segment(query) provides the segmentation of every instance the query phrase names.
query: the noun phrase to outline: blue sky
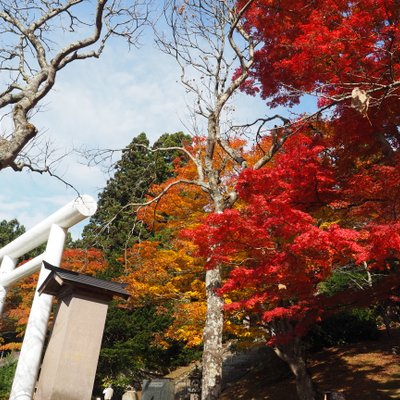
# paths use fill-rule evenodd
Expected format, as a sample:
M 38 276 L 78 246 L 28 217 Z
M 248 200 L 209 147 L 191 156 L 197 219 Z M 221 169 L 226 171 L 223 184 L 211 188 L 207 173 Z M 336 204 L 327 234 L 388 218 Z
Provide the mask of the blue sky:
M 144 131 L 153 142 L 165 132 L 186 131 L 185 127 L 188 123 L 186 108 L 187 97 L 179 81 L 179 70 L 173 59 L 154 48 L 149 34 L 145 34 L 143 47 L 129 51 L 123 42 L 113 42 L 99 60 L 89 60 L 73 63 L 59 74 L 53 91 L 45 98 L 43 111 L 36 115 L 33 120 L 44 138 L 51 141 L 53 147 L 61 154 L 84 145 L 89 148 L 121 148 L 127 145 L 133 137 Z M 76 197 L 76 193 L 61 182 L 48 176 L 27 172 L 17 173 L 7 169 L 0 172 L 0 220 L 16 218 L 28 229 Z M 56 172 L 66 180 L 75 186 L 80 193 L 92 195 L 95 199 L 104 186 L 109 175 L 103 173 L 99 166 L 89 167 L 81 163 L 75 155 L 67 156 L 59 165 Z M 259 117 L 266 115 L 267 111 L 264 101 L 240 94 L 236 100 L 236 117 L 242 122 L 250 122 Z M 71 231 L 74 237 L 78 237 L 85 223 L 81 223 Z

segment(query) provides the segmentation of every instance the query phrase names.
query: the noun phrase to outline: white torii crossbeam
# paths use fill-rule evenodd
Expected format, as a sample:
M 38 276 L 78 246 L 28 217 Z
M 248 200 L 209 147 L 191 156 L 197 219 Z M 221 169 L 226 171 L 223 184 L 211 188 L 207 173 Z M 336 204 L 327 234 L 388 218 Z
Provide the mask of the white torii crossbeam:
M 97 208 L 96 202 L 91 196 L 82 195 L 57 211 L 13 241 L 0 249 L 0 317 L 3 311 L 7 290 L 11 286 L 15 284 L 21 279 L 40 270 L 37 288 L 42 284 L 49 272 L 42 265 L 43 260 L 53 265 L 60 265 L 66 237 L 69 228 L 94 214 Z M 52 296 L 45 294 L 39 295 L 36 290 L 26 329 L 9 400 L 31 400 L 33 395 L 38 375 L 52 304 Z M 17 268 L 18 258 L 46 242 L 47 240 L 46 250 L 40 255 Z

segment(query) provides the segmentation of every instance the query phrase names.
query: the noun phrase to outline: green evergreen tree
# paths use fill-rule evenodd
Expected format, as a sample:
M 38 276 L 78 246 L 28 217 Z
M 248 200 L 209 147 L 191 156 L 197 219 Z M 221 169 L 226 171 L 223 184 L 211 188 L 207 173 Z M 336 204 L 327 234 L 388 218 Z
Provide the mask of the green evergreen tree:
M 82 236 L 82 242 L 77 245 L 84 247 L 96 247 L 102 249 L 109 262 L 115 267 L 117 258 L 122 256 L 124 250 L 142 238 L 147 239 L 150 233 L 135 217 L 135 207 L 129 205 L 143 203 L 150 186 L 155 183 L 161 183 L 173 175 L 172 160 L 181 153 L 174 151 L 163 151 L 153 152 L 148 149 L 149 143 L 145 133 L 141 133 L 123 150 L 121 159 L 114 166 L 115 171 L 114 176 L 109 179 L 106 186 L 99 196 L 98 205 L 98 210 L 84 229 Z M 181 132 L 173 134 L 165 134 L 153 145 L 153 149 L 163 147 L 181 146 L 183 141 L 190 139 Z
M 149 305 L 131 310 L 120 309 L 113 303 L 109 310 L 106 327 L 103 337 L 102 349 L 98 366 L 96 384 L 99 389 L 102 381 L 112 382 L 114 387 L 124 388 L 128 385 L 140 385 L 143 379 L 160 376 L 168 372 L 172 367 L 189 363 L 200 356 L 201 352 L 198 348 L 185 348 L 184 343 L 176 341 L 169 341 L 170 346 L 166 349 L 155 342 L 155 337 L 162 334 L 172 322 L 172 313 L 167 308 L 161 313 L 155 306 Z
M 107 322 L 107 327 L 104 334 L 98 373 L 115 377 L 124 376 L 128 379 L 136 379 L 139 383 L 143 377 L 151 371 L 160 373 L 165 371 L 165 364 L 163 364 L 162 356 L 165 351 L 160 347 L 154 344 L 154 336 L 158 333 L 162 332 L 168 326 L 171 321 L 171 316 L 167 314 L 157 314 L 155 307 L 144 307 L 133 310 L 127 310 L 111 307 Z M 132 382 L 128 382 L 125 384 L 132 384 Z
M 0 248 L 4 247 L 6 245 L 22 234 L 25 233 L 25 227 L 18 222 L 17 219 L 13 219 L 8 221 L 4 220 L 0 222 Z

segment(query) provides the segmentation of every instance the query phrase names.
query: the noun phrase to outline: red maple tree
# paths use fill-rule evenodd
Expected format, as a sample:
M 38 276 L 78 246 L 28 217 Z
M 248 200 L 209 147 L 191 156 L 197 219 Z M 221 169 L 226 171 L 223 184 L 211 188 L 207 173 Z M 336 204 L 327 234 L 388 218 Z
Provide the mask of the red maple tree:
M 235 312 L 239 310 L 258 316 L 258 321 L 270 334 L 270 342 L 280 357 L 287 361 L 296 376 L 299 399 L 314 399 L 315 395 L 311 380 L 307 375 L 304 350 L 300 339 L 313 323 L 339 307 L 348 304 L 366 304 L 373 299 L 388 297 L 399 285 L 399 275 L 395 274 L 400 256 L 400 227 L 396 212 L 399 186 L 397 174 L 391 167 L 365 163 L 345 174 L 339 159 L 334 156 L 334 135 L 322 135 L 306 132 L 289 137 L 282 150 L 268 167 L 257 170 L 249 168 L 240 175 L 236 188 L 241 199 L 240 208 L 211 214 L 203 225 L 184 234 L 193 239 L 198 246 L 200 254 L 208 260 L 207 268 L 225 264 L 230 273 L 219 294 L 229 294 L 230 300 L 225 309 Z M 319 284 L 329 278 L 335 270 L 349 265 L 384 270 L 389 279 L 379 282 L 380 287 L 368 291 L 337 294 L 329 298 L 321 295 Z M 391 183 L 389 191 L 384 190 L 385 183 Z

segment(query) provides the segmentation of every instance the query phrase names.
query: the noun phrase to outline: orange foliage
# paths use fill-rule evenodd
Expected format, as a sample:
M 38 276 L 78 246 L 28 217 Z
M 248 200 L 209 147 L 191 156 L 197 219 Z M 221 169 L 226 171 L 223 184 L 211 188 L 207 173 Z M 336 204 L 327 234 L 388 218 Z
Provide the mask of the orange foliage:
M 18 351 L 21 349 L 22 343 L 18 342 L 10 342 L 6 344 L 0 346 L 0 351 Z
M 174 323 L 169 328 L 165 334 L 166 338 L 185 341 L 188 347 L 199 346 L 202 342 L 202 334 L 204 326 L 207 306 L 205 301 L 197 302 L 183 303 L 178 307 L 177 307 L 174 313 Z
M 5 326 L 1 329 L 12 329 L 16 331 L 19 336 L 23 336 L 28 319 L 30 310 L 37 284 L 39 274 L 37 273 L 26 278 L 9 291 L 7 298 L 7 304 L 11 304 L 5 312 L 5 317 L 8 327 Z M 107 268 L 108 265 L 101 251 L 96 249 L 66 249 L 64 252 L 61 267 L 67 269 L 90 275 L 94 275 L 99 272 Z M 6 350 L 13 344 L 9 343 L 0 347 L 0 349 Z M 24 265 L 25 261 L 18 266 Z
M 148 303 L 163 305 L 172 303 L 174 321 L 163 337 L 157 337 L 158 344 L 167 345 L 166 338 L 184 340 L 189 347 L 201 344 L 206 312 L 206 308 L 204 259 L 197 256 L 197 247 L 188 239 L 182 239 L 179 235 L 182 230 L 192 228 L 200 224 L 212 208 L 209 196 L 199 186 L 182 183 L 171 187 L 157 202 L 140 210 L 138 216 L 155 231 L 158 241 L 144 241 L 135 245 L 125 253 L 124 259 L 127 288 L 131 295 L 129 306 L 142 305 Z M 150 190 L 154 197 L 163 192 L 168 185 L 179 180 L 196 181 L 198 177 L 196 167 L 192 161 L 185 163 L 179 158 L 174 161 L 175 177 L 160 185 L 153 185 Z M 237 175 L 231 160 L 217 144 L 216 152 L 217 156 L 213 160 L 215 168 L 222 171 L 227 192 L 231 189 Z M 234 139 L 230 144 L 238 150 L 251 166 L 263 152 L 263 148 L 268 147 L 270 139 L 265 140 L 253 150 L 244 152 L 245 144 L 243 140 Z M 197 138 L 192 148 L 187 148 L 191 153 L 204 158 L 205 141 Z M 244 327 L 240 326 L 241 336 L 247 336 L 250 332 Z M 234 324 L 226 323 L 231 333 L 235 331 Z
M 202 338 L 202 331 L 204 326 L 206 305 L 205 300 L 204 265 L 203 260 L 195 256 L 197 249 L 190 241 L 179 238 L 179 233 L 182 229 L 197 225 L 205 215 L 205 210 L 210 207 L 208 195 L 195 185 L 180 184 L 171 187 L 167 193 L 155 204 L 141 209 L 138 216 L 156 232 L 159 241 L 146 241 L 136 244 L 126 252 L 124 260 L 126 273 L 124 280 L 128 285 L 127 289 L 131 295 L 129 302 L 130 306 L 141 305 L 148 303 L 158 304 L 160 308 L 167 304 L 172 305 L 174 310 L 174 322 L 163 336 L 155 339 L 159 344 L 167 346 L 166 338 L 183 340 L 190 346 L 200 345 Z M 160 185 L 153 185 L 149 191 L 156 196 L 164 190 L 169 184 L 180 179 L 191 180 L 197 180 L 197 172 L 193 162 L 182 163 L 182 159 L 177 158 L 174 162 L 175 177 Z M 198 144 L 195 151 L 201 151 Z
M 7 297 L 6 304 L 12 304 L 11 308 L 6 311 L 5 316 L 15 322 L 15 330 L 18 336 L 23 336 L 28 319 L 31 306 L 35 292 L 39 273 L 36 273 L 26 278 L 10 291 Z
M 63 258 L 61 266 L 63 268 L 90 275 L 95 275 L 99 272 L 103 271 L 108 268 L 108 264 L 101 250 L 92 248 L 90 249 L 65 249 L 63 254 Z
M 205 214 L 212 211 L 212 205 L 208 194 L 203 191 L 200 187 L 194 184 L 181 183 L 171 187 L 165 195 L 161 197 L 159 201 L 147 207 L 140 209 L 138 213 L 138 218 L 142 220 L 149 226 L 157 232 L 163 229 L 168 229 L 177 232 L 182 229 L 188 228 L 201 222 Z M 171 178 L 167 181 L 160 185 L 154 185 L 149 189 L 153 196 L 148 196 L 148 201 L 160 194 L 172 183 L 183 180 L 196 182 L 198 178 L 196 165 L 190 161 L 183 163 L 181 158 L 177 158 L 174 162 L 174 167 L 175 177 Z M 216 145 L 216 155 L 213 160 L 213 169 L 221 171 L 228 192 L 233 187 L 237 173 L 234 169 L 234 163 L 218 145 Z M 244 153 L 245 141 L 238 139 L 232 139 L 230 142 L 231 147 L 240 152 L 244 158 L 248 159 L 250 166 L 254 163 L 255 155 L 262 151 L 260 146 L 251 153 Z M 195 138 L 193 146 L 186 148 L 190 153 L 195 155 L 201 159 L 204 166 L 204 156 L 206 143 L 204 138 Z
M 159 247 L 159 242 L 153 242 L 147 241 L 134 245 L 128 252 L 126 259 L 126 268 L 130 271 L 124 280 L 128 285 L 131 295 L 129 302 L 136 305 L 150 300 L 159 304 L 159 299 L 163 302 L 170 299 L 197 299 L 202 297 L 198 291 L 203 289 L 202 285 L 199 285 L 198 275 L 201 275 L 203 267 L 199 260 L 191 255 L 195 248 L 193 244 L 187 241 L 178 240 L 174 241 L 175 249 L 167 249 Z
M 176 239 L 171 242 L 171 249 L 164 248 L 157 242 L 146 241 L 135 245 L 128 251 L 125 261 L 127 274 L 123 281 L 128 284 L 127 288 L 131 295 L 128 305 L 133 306 L 143 305 L 147 303 L 156 304 L 163 310 L 165 304 L 174 304 L 174 322 L 163 338 L 157 337 L 156 341 L 162 345 L 167 345 L 165 338 L 177 339 L 187 341 L 188 346 L 200 345 L 205 315 L 205 289 L 203 279 L 204 270 L 202 260 L 193 256 L 196 249 L 192 242 Z

